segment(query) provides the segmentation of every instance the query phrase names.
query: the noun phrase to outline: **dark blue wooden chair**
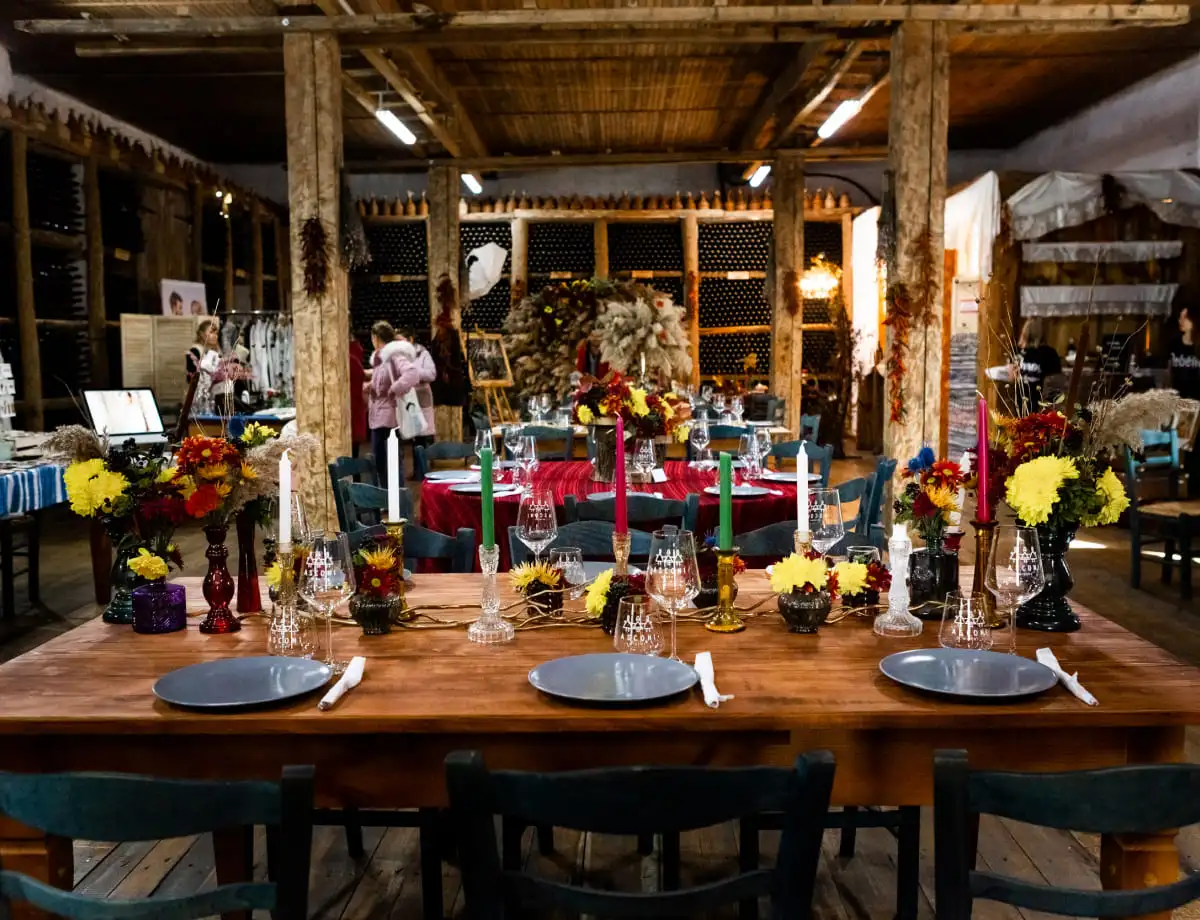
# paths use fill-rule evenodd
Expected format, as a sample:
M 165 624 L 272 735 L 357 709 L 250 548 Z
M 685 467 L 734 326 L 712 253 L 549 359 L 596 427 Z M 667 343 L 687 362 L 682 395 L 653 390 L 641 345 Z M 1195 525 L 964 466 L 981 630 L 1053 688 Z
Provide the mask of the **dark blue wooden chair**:
M 327 465 L 340 527 L 345 531 L 345 518 L 341 495 L 337 484 L 342 481 L 363 483 L 378 487 L 379 483 L 377 469 L 373 460 L 342 456 Z
M 428 472 L 442 468 L 465 468 L 469 466 L 475 454 L 473 445 L 459 442 L 436 442 L 429 445 L 414 445 L 414 476 L 418 481 L 423 480 Z
M 773 444 L 767 457 L 775 460 L 774 469 L 784 469 L 786 465 L 778 461 L 790 460 L 786 467 L 794 470 L 800 447 L 803 443 L 808 459 L 810 472 L 817 472 L 821 477 L 819 488 L 828 489 L 833 459 L 833 445 L 819 445 L 811 441 L 796 440 Z
M 699 494 L 692 493 L 683 501 L 664 499 L 641 493 L 629 493 L 627 497 L 627 519 L 630 524 L 639 525 L 642 529 L 653 530 L 664 524 L 677 524 L 681 529 L 695 532 L 699 506 Z M 611 523 L 615 521 L 615 499 L 578 499 L 571 494 L 564 497 L 564 520 L 568 523 L 591 520 L 606 521 Z
M 334 481 L 335 506 L 338 512 L 339 528 L 349 534 L 382 523 L 388 507 L 387 490 L 379 486 L 345 479 Z M 412 516 L 412 502 L 411 495 L 407 488 L 400 488 L 400 512 L 402 517 L 408 518 Z
M 568 461 L 572 459 L 574 443 L 574 433 L 573 428 L 559 428 L 546 426 L 526 425 L 522 428 L 522 436 L 533 436 L 537 444 L 538 460 L 562 461 Z M 512 456 L 505 447 L 506 457 L 511 460 Z
M 167 780 L 123 774 L 28 774 L 0 773 L 0 815 L 53 837 L 126 843 L 155 840 L 265 826 L 268 834 L 269 881 L 219 885 L 214 889 L 180 897 L 101 901 L 58 888 L 11 869 L 0 870 L 0 916 L 8 917 L 12 904 L 25 904 L 68 920 L 189 920 L 242 911 L 271 911 L 277 920 L 307 920 L 308 890 L 313 820 L 313 767 L 285 767 L 280 782 L 250 781 L 239 782 Z
M 710 424 L 710 442 L 708 446 L 714 458 L 722 451 L 736 455 L 739 449 L 741 437 L 753 430 L 751 426 L 745 425 L 734 425 Z M 689 440 L 687 458 L 692 460 L 692 448 Z
M 979 815 L 987 814 L 1048 828 L 1098 834 L 1154 834 L 1200 823 L 1200 766 L 1189 764 L 1142 765 L 1059 773 L 1018 773 L 969 770 L 967 752 L 942 750 L 934 755 L 934 821 L 936 913 L 939 920 L 969 920 L 975 898 L 1001 902 L 1023 910 L 1086 917 L 1131 917 L 1168 912 L 1200 898 L 1200 873 L 1169 884 L 1130 890 L 1084 890 L 1045 886 L 975 868 Z
M 746 533 L 735 535 L 734 544 L 739 550 L 739 555 L 746 560 L 767 560 L 776 561 L 793 552 L 795 544 L 794 534 L 797 528 L 795 520 L 788 520 L 770 524 Z
M 611 522 L 589 520 L 559 525 L 556 538 L 544 552 L 557 546 L 580 547 L 584 560 L 612 560 L 612 535 L 616 526 Z M 510 526 L 508 530 L 511 563 L 514 567 L 531 560 L 534 556 L 516 535 L 516 527 Z M 631 560 L 645 558 L 649 552 L 651 537 L 647 532 L 631 529 Z
M 474 920 L 490 920 L 529 915 L 536 904 L 566 913 L 618 917 L 692 916 L 738 902 L 754 904 L 759 897 L 770 896 L 775 918 L 809 917 L 822 835 L 835 769 L 832 753 L 818 750 L 798 757 L 792 769 L 763 767 L 720 769 L 700 767 L 640 767 L 590 770 L 567 773 L 524 773 L 488 770 L 479 752 L 455 752 L 446 761 L 450 808 L 459 846 L 466 910 Z M 520 871 L 519 852 L 499 852 L 494 831 L 495 814 L 524 824 L 557 825 L 595 833 L 644 837 L 658 832 L 678 842 L 680 832 L 750 817 L 769 810 L 785 815 L 777 863 L 773 869 L 753 868 L 731 878 L 680 890 L 678 872 L 665 878 L 664 891 L 643 893 L 609 892 L 526 875 Z
M 474 571 L 475 541 L 475 531 L 471 528 L 459 528 L 454 537 L 408 522 L 404 528 L 404 551 L 406 563 L 410 559 L 440 560 L 448 563 L 450 573 L 468 573 Z M 351 549 L 356 550 L 369 540 L 384 534 L 384 525 L 374 525 L 350 533 Z
M 1141 472 L 1137 460 L 1130 450 L 1125 448 L 1126 483 L 1131 505 L 1127 511 L 1130 530 L 1131 562 L 1130 575 L 1131 587 L 1140 588 L 1144 547 L 1160 543 L 1164 544 L 1161 562 L 1161 582 L 1170 585 L 1174 569 L 1179 568 L 1181 595 L 1184 600 L 1190 600 L 1193 594 L 1192 559 L 1196 546 L 1200 541 L 1200 500 L 1173 500 L 1144 503 L 1140 502 Z
M 872 486 L 867 501 L 867 509 L 863 530 L 859 532 L 859 536 L 863 537 L 865 542 L 882 549 L 886 549 L 886 535 L 883 528 L 882 519 L 883 506 L 888 486 L 894 476 L 897 465 L 896 460 L 880 456 L 877 460 Z
M 819 431 L 821 418 L 820 415 L 806 415 L 802 414 L 801 418 L 799 435 L 801 440 L 808 441 L 814 444 L 819 443 Z
M 831 555 L 845 555 L 846 546 L 862 542 L 858 537 L 866 528 L 865 521 L 866 507 L 875 474 L 871 474 L 865 477 L 859 477 L 833 486 L 833 490 L 837 492 L 843 507 L 843 524 L 846 536 L 827 552 Z M 846 506 L 852 502 L 858 502 L 854 516 L 848 518 Z

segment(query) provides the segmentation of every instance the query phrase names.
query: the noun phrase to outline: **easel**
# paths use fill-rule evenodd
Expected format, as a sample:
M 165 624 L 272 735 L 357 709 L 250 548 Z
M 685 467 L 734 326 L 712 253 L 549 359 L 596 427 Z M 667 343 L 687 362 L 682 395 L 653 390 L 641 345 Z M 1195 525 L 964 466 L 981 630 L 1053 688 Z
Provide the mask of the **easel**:
M 509 403 L 507 392 L 514 382 L 502 335 L 495 333 L 484 333 L 477 328 L 472 331 L 461 333 L 463 350 L 472 387 L 483 391 L 485 408 L 490 424 L 494 426 L 520 421 Z

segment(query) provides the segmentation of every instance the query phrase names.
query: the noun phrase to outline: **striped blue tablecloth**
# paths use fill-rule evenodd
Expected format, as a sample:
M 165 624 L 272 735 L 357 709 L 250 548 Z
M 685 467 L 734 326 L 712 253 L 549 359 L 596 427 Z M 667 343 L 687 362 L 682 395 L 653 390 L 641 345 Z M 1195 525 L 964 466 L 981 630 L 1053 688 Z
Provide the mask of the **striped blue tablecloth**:
M 22 514 L 64 502 L 67 498 L 63 477 L 63 467 L 51 464 L 43 464 L 24 469 L 0 471 L 0 514 Z

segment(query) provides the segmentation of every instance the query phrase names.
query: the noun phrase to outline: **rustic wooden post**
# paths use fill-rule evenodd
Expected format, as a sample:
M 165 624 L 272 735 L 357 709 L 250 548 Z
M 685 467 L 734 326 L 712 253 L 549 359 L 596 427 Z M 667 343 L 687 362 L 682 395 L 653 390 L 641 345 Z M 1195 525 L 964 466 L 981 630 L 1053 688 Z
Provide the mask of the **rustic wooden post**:
M 786 400 L 785 425 L 799 438 L 801 412 L 803 343 L 802 339 L 803 303 L 800 292 L 800 278 L 804 269 L 804 215 L 803 202 L 805 185 L 803 155 L 798 151 L 781 151 L 776 158 L 773 170 L 774 301 L 772 316 L 771 357 L 771 383 L 773 394 Z
M 291 290 L 290 251 L 284 225 L 278 216 L 274 214 L 272 218 L 274 229 L 274 239 L 276 262 L 276 280 L 279 302 L 279 308 L 281 312 L 290 312 L 291 308 L 290 298 Z
M 606 280 L 609 276 L 608 223 L 605 219 L 598 219 L 593 223 L 594 233 L 594 277 Z
M 884 434 L 884 453 L 904 463 L 924 445 L 937 446 L 942 408 L 941 382 L 944 215 L 946 189 L 949 71 L 947 27 L 944 23 L 906 22 L 895 31 L 891 47 L 891 104 L 889 134 L 889 164 L 894 176 L 897 224 L 895 257 L 887 267 L 889 287 L 902 285 L 912 305 L 925 307 L 923 314 L 911 323 L 902 381 L 887 380 Z M 903 419 L 893 418 L 891 407 L 899 394 L 903 408 Z M 887 327 L 887 349 L 890 356 L 896 329 Z
M 264 259 L 262 233 L 262 206 L 260 200 L 254 199 L 251 204 L 250 214 L 251 220 L 251 244 L 252 248 L 251 279 L 251 310 L 262 310 L 264 294 Z
M 699 259 L 698 220 L 695 214 L 686 214 L 683 219 L 683 260 L 685 305 L 689 320 L 689 342 L 692 361 L 691 385 L 698 388 L 700 382 L 700 330 L 698 310 L 700 281 L 699 272 Z
M 225 312 L 232 312 L 235 308 L 234 304 L 235 290 L 235 275 L 233 233 L 232 223 L 234 217 L 230 214 L 225 217 L 225 250 L 223 295 Z
M 511 227 L 512 243 L 510 288 L 513 304 L 519 302 L 528 292 L 527 288 L 528 280 L 527 270 L 528 262 L 528 220 L 522 216 L 513 219 Z
M 204 279 L 203 264 L 203 233 L 205 188 L 198 180 L 191 184 L 192 217 L 191 254 L 191 270 L 192 280 L 202 283 Z
M 19 346 L 23 375 L 24 424 L 30 431 L 41 431 L 44 425 L 42 382 L 39 343 L 34 297 L 31 232 L 29 208 L 27 163 L 28 137 L 22 130 L 12 130 L 12 213 L 14 253 L 17 286 L 17 315 L 19 330 Z
M 460 254 L 459 231 L 459 192 L 460 174 L 457 168 L 446 166 L 431 167 L 428 173 L 429 216 L 428 221 L 428 278 L 431 319 L 431 329 L 435 329 L 441 306 L 438 296 L 438 288 L 447 278 L 454 289 L 453 326 L 461 329 L 460 281 L 459 274 Z M 462 406 L 435 406 L 436 436 L 438 440 L 462 441 Z
M 291 256 L 293 286 L 291 291 L 295 348 L 295 397 L 299 430 L 317 437 L 316 455 L 299 476 L 300 490 L 312 514 L 325 528 L 336 528 L 337 519 L 326 470 L 328 462 L 350 453 L 349 332 L 348 279 L 338 254 L 340 171 L 342 160 L 342 133 L 340 53 L 336 36 L 306 33 L 284 35 L 284 52 Z M 319 219 L 326 238 L 326 283 L 324 293 L 309 293 L 305 288 L 303 232 L 306 222 Z
M 93 387 L 108 387 L 110 373 L 109 369 L 105 296 L 105 257 L 102 228 L 101 201 L 99 182 L 99 162 L 94 154 L 85 159 L 84 168 L 85 219 L 87 252 L 87 282 L 88 328 L 90 352 L 90 382 Z
M 853 216 L 850 212 L 842 215 L 842 246 L 843 260 L 842 293 L 844 308 L 851 327 L 853 327 L 854 310 L 853 305 L 853 276 L 852 263 L 853 241 Z

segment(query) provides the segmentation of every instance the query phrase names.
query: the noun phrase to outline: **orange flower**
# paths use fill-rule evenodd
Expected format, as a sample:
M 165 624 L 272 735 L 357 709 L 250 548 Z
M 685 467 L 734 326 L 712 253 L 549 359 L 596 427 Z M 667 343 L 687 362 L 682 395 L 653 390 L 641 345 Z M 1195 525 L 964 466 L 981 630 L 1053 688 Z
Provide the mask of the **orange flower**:
M 216 487 L 210 484 L 206 484 L 196 489 L 186 502 L 187 513 L 195 518 L 201 518 L 218 508 L 221 503 L 221 498 Z
M 232 491 L 232 486 L 226 482 L 216 482 L 213 487 L 218 496 L 222 499 L 227 498 Z
M 224 463 L 225 461 L 239 458 L 237 448 L 224 439 L 194 436 L 184 439 L 177 454 L 178 467 L 185 473 L 191 473 L 202 467 L 210 467 Z

